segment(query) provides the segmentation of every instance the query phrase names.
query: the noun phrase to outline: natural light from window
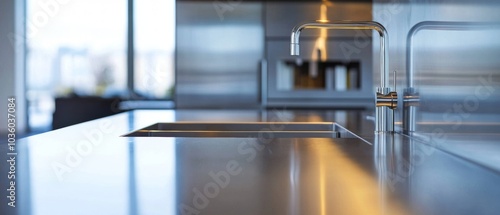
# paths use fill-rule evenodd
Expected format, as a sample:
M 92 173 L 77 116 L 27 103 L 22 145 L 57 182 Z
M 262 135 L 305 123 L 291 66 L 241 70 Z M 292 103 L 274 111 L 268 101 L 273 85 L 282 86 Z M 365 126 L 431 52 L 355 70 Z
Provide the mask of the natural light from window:
M 54 98 L 61 97 L 80 96 L 117 97 L 128 98 L 127 79 L 127 0 L 27 0 L 27 21 L 26 25 L 27 63 L 26 75 L 27 97 L 29 104 L 29 125 L 32 130 L 47 130 L 50 126 L 54 109 Z M 135 18 L 134 22 L 135 34 L 135 62 L 134 89 L 141 99 L 168 99 L 171 95 L 174 83 L 174 66 L 173 68 L 175 25 L 175 1 L 150 0 L 134 1 L 135 7 Z

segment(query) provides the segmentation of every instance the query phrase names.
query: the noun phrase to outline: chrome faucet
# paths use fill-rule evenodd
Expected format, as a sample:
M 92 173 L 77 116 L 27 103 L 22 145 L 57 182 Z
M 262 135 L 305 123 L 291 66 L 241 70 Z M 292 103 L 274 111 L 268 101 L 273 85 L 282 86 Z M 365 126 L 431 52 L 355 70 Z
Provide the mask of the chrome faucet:
M 403 133 L 412 135 L 411 134 L 416 131 L 416 115 L 420 100 L 419 94 L 415 86 L 415 77 L 413 56 L 414 54 L 413 38 L 420 30 L 440 30 L 457 31 L 480 30 L 485 30 L 493 28 L 500 29 L 500 23 L 484 22 L 466 22 L 444 21 L 422 21 L 413 26 L 408 33 L 407 37 L 406 52 L 406 73 L 407 87 L 404 91 L 403 100 Z
M 374 30 L 378 32 L 380 36 L 380 85 L 377 89 L 375 103 L 376 101 L 375 132 L 390 132 L 394 131 L 394 110 L 397 106 L 397 92 L 389 92 L 392 90 L 387 85 L 389 79 L 388 60 L 388 35 L 386 30 L 380 23 L 372 21 L 334 21 L 332 22 L 319 22 L 302 24 L 293 28 L 291 35 L 291 43 L 290 45 L 291 55 L 299 55 L 300 50 L 299 41 L 300 34 L 302 30 L 312 28 L 346 30 Z

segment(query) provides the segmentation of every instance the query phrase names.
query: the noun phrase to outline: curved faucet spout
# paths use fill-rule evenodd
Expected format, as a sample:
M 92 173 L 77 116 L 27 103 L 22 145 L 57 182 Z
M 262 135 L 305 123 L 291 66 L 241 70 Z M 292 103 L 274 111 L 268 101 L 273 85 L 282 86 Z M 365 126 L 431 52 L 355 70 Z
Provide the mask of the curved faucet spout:
M 307 23 L 299 25 L 293 28 L 291 35 L 291 42 L 290 47 L 291 55 L 299 55 L 300 51 L 300 47 L 299 40 L 301 31 L 305 29 L 325 29 L 348 30 L 374 30 L 378 32 L 380 36 L 380 71 L 381 75 L 380 82 L 380 88 L 386 88 L 389 79 L 388 60 L 388 53 L 387 49 L 388 43 L 388 35 L 386 30 L 384 26 L 377 22 L 371 21 L 333 21 L 331 22 L 325 22 Z
M 346 30 L 374 30 L 378 32 L 380 37 L 380 85 L 377 89 L 375 100 L 376 100 L 376 109 L 375 116 L 376 120 L 375 125 L 375 132 L 379 132 L 394 131 L 394 124 L 393 111 L 389 111 L 389 108 L 395 109 L 397 105 L 397 94 L 393 92 L 389 93 L 390 88 L 388 88 L 389 76 L 390 75 L 388 67 L 389 64 L 388 59 L 388 35 L 384 26 L 377 22 L 371 21 L 335 21 L 333 22 L 321 22 L 301 24 L 293 28 L 291 35 L 291 42 L 290 47 L 291 55 L 299 55 L 300 50 L 299 41 L 300 34 L 302 30 L 312 28 Z
M 468 22 L 446 21 L 423 21 L 414 25 L 408 32 L 406 44 L 406 87 L 403 98 L 403 133 L 412 135 L 411 134 L 417 130 L 416 116 L 420 100 L 418 91 L 415 85 L 415 81 L 414 48 L 414 38 L 417 34 L 419 32 L 423 30 L 456 31 L 470 31 L 481 30 L 500 29 L 500 23 L 494 22 Z
M 419 31 L 424 30 L 434 30 L 457 31 L 487 30 L 493 28 L 497 29 L 500 28 L 500 24 L 492 22 L 467 22 L 445 21 L 422 21 L 413 26 L 408 33 L 407 38 L 407 42 L 406 46 L 407 48 L 406 57 L 407 87 L 413 89 L 414 87 L 414 76 L 415 78 L 414 69 L 414 64 L 413 59 L 414 51 L 413 40 L 415 36 Z

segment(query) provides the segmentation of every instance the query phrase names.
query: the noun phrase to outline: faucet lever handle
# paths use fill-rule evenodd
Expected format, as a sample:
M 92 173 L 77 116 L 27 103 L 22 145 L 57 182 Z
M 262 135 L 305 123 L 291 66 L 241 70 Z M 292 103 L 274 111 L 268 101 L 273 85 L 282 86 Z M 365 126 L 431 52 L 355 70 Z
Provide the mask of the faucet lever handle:
M 393 74 L 393 85 L 394 87 L 392 91 L 389 87 L 387 90 L 388 91 L 387 94 L 381 93 L 376 93 L 376 107 L 380 107 L 383 106 L 387 107 L 391 109 L 396 109 L 397 107 L 397 103 L 398 97 L 396 89 L 396 72 L 394 69 Z
M 394 70 L 393 73 L 393 78 L 394 92 L 398 91 L 396 89 L 396 70 Z

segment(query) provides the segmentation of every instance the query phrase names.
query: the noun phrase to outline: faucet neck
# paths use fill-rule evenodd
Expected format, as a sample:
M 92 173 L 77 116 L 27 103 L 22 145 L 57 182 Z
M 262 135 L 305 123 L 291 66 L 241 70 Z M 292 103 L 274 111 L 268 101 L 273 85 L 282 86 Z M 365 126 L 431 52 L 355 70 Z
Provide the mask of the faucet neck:
M 299 40 L 300 34 L 303 29 L 315 28 L 324 29 L 353 30 L 374 30 L 378 32 L 380 37 L 380 85 L 377 89 L 376 98 L 376 105 L 375 116 L 376 114 L 375 132 L 379 133 L 380 132 L 394 131 L 394 111 L 389 111 L 389 107 L 392 109 L 396 108 L 395 101 L 397 104 L 397 94 L 389 94 L 390 88 L 387 87 L 389 81 L 388 58 L 388 35 L 386 30 L 380 23 L 372 21 L 333 21 L 335 22 L 315 23 L 309 23 L 298 25 L 292 30 L 291 37 L 291 55 L 299 55 Z
M 500 29 L 500 23 L 490 22 L 468 22 L 446 21 L 423 21 L 414 25 L 409 31 L 407 37 L 407 41 L 406 48 L 407 46 L 406 55 L 406 73 L 407 86 L 410 90 L 414 90 L 415 86 L 414 79 L 415 78 L 413 57 L 414 53 L 413 38 L 419 31 L 424 30 L 441 30 L 464 31 L 477 30 Z
M 377 22 L 373 21 L 331 21 L 333 22 L 318 23 L 307 23 L 299 25 L 293 28 L 291 35 L 291 55 L 299 55 L 300 50 L 299 43 L 299 39 L 301 31 L 305 29 L 315 28 L 318 29 L 326 29 L 349 30 L 374 30 L 378 32 L 380 37 L 380 84 L 379 88 L 386 89 L 389 81 L 388 56 L 388 35 L 386 30 L 384 26 Z

